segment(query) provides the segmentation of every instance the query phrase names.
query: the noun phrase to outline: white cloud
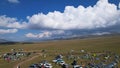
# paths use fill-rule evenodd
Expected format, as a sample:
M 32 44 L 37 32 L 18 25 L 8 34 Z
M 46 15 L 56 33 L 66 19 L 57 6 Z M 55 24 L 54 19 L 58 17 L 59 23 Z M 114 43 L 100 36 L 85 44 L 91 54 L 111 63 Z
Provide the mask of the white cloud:
M 38 34 L 38 38 L 49 37 L 53 34 L 52 33 L 48 31 L 45 31 L 45 32 Z
M 22 22 L 22 23 L 21 25 L 19 21 L 18 23 L 16 18 L 7 17 L 6 15 L 2 15 L 1 17 L 0 15 L 0 26 L 11 28 L 27 28 L 27 26 L 26 22 Z
M 37 38 L 39 36 L 32 33 L 29 33 L 24 35 L 27 37 L 32 38 Z
M 31 38 L 48 38 L 54 35 L 60 35 L 66 33 L 64 31 L 60 30 L 57 30 L 53 31 L 44 31 L 38 34 L 35 34 L 31 33 L 25 34 L 26 37 Z
M 15 33 L 19 30 L 15 29 L 0 29 L 0 34 L 6 34 L 11 33 Z
M 84 6 L 80 5 L 76 8 L 73 6 L 66 6 L 64 12 L 62 13 L 58 11 L 50 12 L 47 14 L 40 13 L 32 15 L 33 16 L 28 16 L 26 17 L 28 21 L 29 22 L 22 21 L 24 22 L 17 21 L 17 19 L 15 18 L 8 17 L 4 15 L 0 16 L 0 26 L 11 28 L 18 28 L 25 29 L 23 28 L 39 29 L 51 29 L 68 30 L 75 29 L 79 30 L 84 29 L 89 29 L 104 28 L 112 26 L 119 24 L 120 24 L 120 9 L 117 9 L 117 7 L 120 7 L 120 3 L 119 6 L 117 6 L 114 4 L 108 3 L 108 0 L 98 0 L 98 2 L 93 6 L 94 7 L 90 6 L 86 8 Z
M 15 18 L 6 17 L 6 15 L 2 15 L 1 17 L 0 15 L 0 26 L 5 26 L 9 24 L 7 23 L 11 23 L 16 22 L 17 19 Z
M 7 26 L 7 27 L 12 28 L 18 28 L 22 29 L 27 28 L 27 23 L 26 22 L 22 22 L 22 24 L 19 23 L 21 22 L 16 22 L 12 23 L 9 23 Z
M 69 30 L 72 29 L 90 29 L 99 28 L 103 28 L 115 25 L 120 22 L 119 17 L 120 19 L 120 10 L 118 10 L 116 5 L 114 4 L 108 3 L 108 0 L 100 0 L 92 7 L 90 6 L 86 8 L 83 6 L 81 6 L 81 5 L 76 8 L 72 6 L 66 6 L 64 12 L 62 13 L 58 11 L 50 12 L 47 14 L 46 15 L 42 13 L 35 14 L 32 16 L 31 17 L 29 16 L 26 18 L 30 21 L 29 22 L 30 27 L 39 28 L 44 28 L 59 29 Z M 33 25 L 35 26 L 32 26 Z
M 96 33 L 91 34 L 93 35 L 100 35 L 111 34 L 110 32 L 98 32 Z
M 66 32 L 62 30 L 55 30 L 50 32 L 53 34 L 60 35 L 60 34 L 64 34 Z
M 13 3 L 20 3 L 20 1 L 18 0 L 8 0 L 8 2 Z
M 120 2 L 118 7 L 119 7 L 120 10 Z
M 45 32 L 37 34 L 29 33 L 25 35 L 25 36 L 29 38 L 43 38 L 50 37 L 52 34 L 49 32 Z

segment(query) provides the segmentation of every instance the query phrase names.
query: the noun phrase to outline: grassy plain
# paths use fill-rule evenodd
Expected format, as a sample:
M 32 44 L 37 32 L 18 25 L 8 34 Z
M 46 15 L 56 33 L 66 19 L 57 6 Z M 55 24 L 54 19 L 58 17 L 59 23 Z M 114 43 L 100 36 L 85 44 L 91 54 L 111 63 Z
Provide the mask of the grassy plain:
M 30 44 L 22 44 L 20 43 L 12 45 L 0 45 L 0 52 L 1 54 L 6 52 L 10 52 L 11 49 L 16 49 L 16 50 L 21 48 L 25 50 L 26 51 L 37 51 L 35 52 L 39 51 L 44 50 L 42 49 L 46 50 L 45 55 L 46 53 L 46 58 L 40 56 L 30 61 L 25 63 L 26 64 L 22 64 L 21 68 L 28 68 L 29 65 L 33 63 L 37 63 L 44 59 L 49 61 L 50 62 L 53 60 L 56 55 L 61 54 L 65 55 L 69 53 L 67 52 L 70 52 L 71 49 L 75 51 L 76 52 L 80 52 L 80 50 L 84 49 L 84 50 L 89 52 L 90 50 L 90 52 L 93 51 L 111 51 L 116 53 L 120 55 L 120 37 L 119 35 L 117 36 L 102 37 L 92 38 L 80 39 L 70 40 L 66 40 L 54 41 L 42 42 Z M 17 61 L 13 61 L 9 63 L 5 61 L 2 59 L 0 59 L 0 68 L 13 68 L 14 66 L 15 65 L 20 62 L 24 60 Z M 69 63 L 73 62 L 72 61 L 65 59 L 63 60 L 65 60 Z M 56 67 L 53 63 L 54 67 L 55 68 L 59 68 L 61 67 Z M 119 66 L 120 68 L 120 63 Z

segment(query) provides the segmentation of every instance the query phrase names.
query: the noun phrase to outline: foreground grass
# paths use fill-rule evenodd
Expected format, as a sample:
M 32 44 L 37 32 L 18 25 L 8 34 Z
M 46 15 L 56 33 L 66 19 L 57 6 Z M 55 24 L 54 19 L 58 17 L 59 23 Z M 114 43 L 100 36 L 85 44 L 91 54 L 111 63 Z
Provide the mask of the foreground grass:
M 31 62 L 25 62 L 27 63 L 23 64 L 21 68 L 27 68 L 30 64 L 35 63 L 37 63 L 44 59 L 49 61 L 50 63 L 53 58 L 54 60 L 54 57 L 58 54 L 68 54 L 66 53 L 70 52 L 71 49 L 76 50 L 74 51 L 78 52 L 82 49 L 86 50 L 87 51 L 111 51 L 116 53 L 120 55 L 120 36 L 112 36 L 110 37 L 93 38 L 83 39 L 69 40 L 57 41 L 45 42 L 30 44 L 23 44 L 7 45 L 0 45 L 0 50 L 1 54 L 6 52 L 10 52 L 11 49 L 16 49 L 16 50 L 20 48 L 24 49 L 26 51 L 40 51 L 44 49 L 46 50 L 46 53 L 47 57 L 45 58 L 41 56 L 37 57 L 37 58 L 30 61 Z M 8 63 L 5 61 L 1 59 L 0 60 L 0 68 L 13 68 L 14 65 L 20 62 L 22 61 L 16 61 Z M 56 66 L 53 68 L 60 68 L 59 66 L 57 67 Z M 71 61 L 68 60 L 69 64 Z M 67 60 L 66 58 L 65 60 Z

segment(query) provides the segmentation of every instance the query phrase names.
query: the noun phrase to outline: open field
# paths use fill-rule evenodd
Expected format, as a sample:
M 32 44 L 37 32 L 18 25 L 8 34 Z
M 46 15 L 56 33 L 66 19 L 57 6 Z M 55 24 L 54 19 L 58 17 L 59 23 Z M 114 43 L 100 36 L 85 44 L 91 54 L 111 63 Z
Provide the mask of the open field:
M 44 57 L 40 55 L 33 59 L 28 62 L 23 63 L 21 67 L 22 68 L 27 68 L 30 64 L 35 63 L 37 63 L 44 59 L 49 61 L 49 62 L 53 61 L 51 60 L 54 59 L 55 56 L 59 54 L 63 54 L 63 56 L 68 54 L 72 49 L 73 51 L 74 49 L 75 53 L 79 53 L 81 49 L 82 50 L 83 49 L 88 52 L 90 51 L 91 53 L 91 51 L 96 52 L 110 51 L 120 55 L 120 36 L 111 36 L 109 37 L 103 37 L 93 38 L 81 39 L 71 40 L 55 41 L 45 42 L 30 44 L 22 44 L 18 43 L 20 44 L 8 45 L 0 45 L 0 51 L 1 55 L 3 53 L 10 52 L 11 49 L 19 49 L 21 48 L 25 50 L 23 51 L 34 51 L 40 53 L 42 49 L 43 50 L 44 48 L 46 56 L 47 57 Z M 0 68 L 12 68 L 17 64 L 23 61 L 23 60 L 27 60 L 25 59 L 17 61 L 13 61 L 9 62 L 9 63 L 5 61 L 2 59 L 0 59 Z M 73 61 L 65 59 L 63 60 L 66 60 L 67 63 L 71 63 Z M 53 68 L 60 68 L 58 65 L 58 67 L 54 66 Z M 120 64 L 119 63 L 119 68 L 120 68 Z M 29 59 L 30 57 L 26 58 Z M 30 56 L 32 57 L 33 56 L 35 55 Z M 79 61 L 81 61 L 80 59 Z

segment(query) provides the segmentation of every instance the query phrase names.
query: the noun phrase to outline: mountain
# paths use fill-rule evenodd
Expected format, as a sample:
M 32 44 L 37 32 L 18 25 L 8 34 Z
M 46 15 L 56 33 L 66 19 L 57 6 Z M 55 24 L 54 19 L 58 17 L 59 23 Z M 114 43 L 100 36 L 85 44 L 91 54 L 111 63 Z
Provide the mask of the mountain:
M 0 43 L 8 42 L 8 40 L 2 39 L 0 39 Z
M 120 36 L 120 33 L 95 33 L 95 34 L 81 35 L 77 35 L 69 36 L 55 37 L 45 39 L 41 38 L 43 39 L 30 39 L 25 42 L 37 42 L 50 41 L 63 40 L 68 40 L 77 39 L 81 39 L 92 38 L 105 37 L 118 36 Z
M 3 44 L 9 45 L 10 44 L 16 44 L 18 42 L 9 41 L 4 39 L 0 39 L 0 45 Z

